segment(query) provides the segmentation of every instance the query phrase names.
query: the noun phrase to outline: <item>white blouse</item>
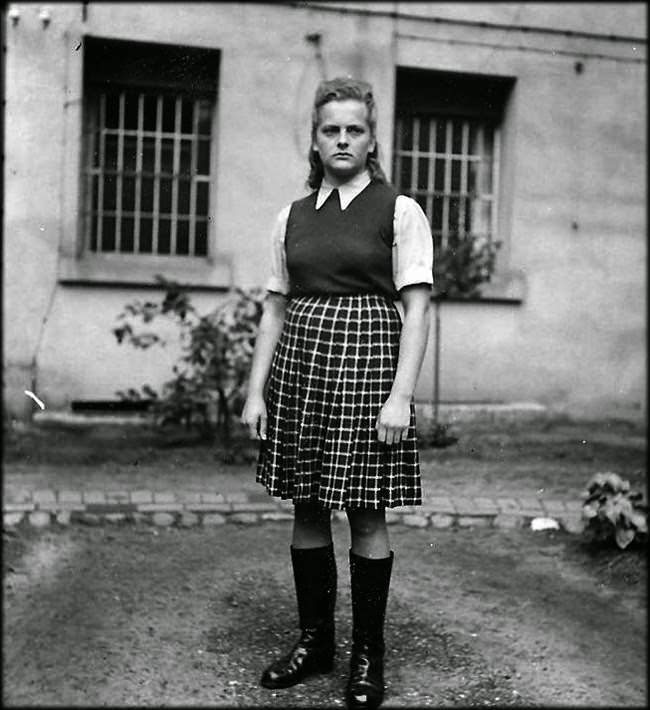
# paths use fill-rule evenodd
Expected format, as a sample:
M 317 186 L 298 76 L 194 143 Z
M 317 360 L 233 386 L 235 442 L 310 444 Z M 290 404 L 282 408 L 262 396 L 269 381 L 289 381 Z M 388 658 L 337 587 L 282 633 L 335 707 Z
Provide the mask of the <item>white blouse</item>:
M 392 253 L 392 268 L 394 285 L 398 292 L 406 286 L 420 283 L 433 284 L 433 243 L 429 221 L 419 205 L 414 199 L 403 195 L 397 195 L 393 220 L 394 239 Z M 266 284 L 266 290 L 287 295 L 290 289 L 290 285 L 284 245 L 291 204 L 281 210 L 276 219 L 271 236 L 271 248 L 270 275 Z M 364 172 L 352 180 L 338 187 L 340 205 L 342 210 L 346 209 L 350 203 L 370 182 L 369 174 Z M 319 189 L 316 202 L 316 209 L 320 209 L 334 188 L 324 178 Z

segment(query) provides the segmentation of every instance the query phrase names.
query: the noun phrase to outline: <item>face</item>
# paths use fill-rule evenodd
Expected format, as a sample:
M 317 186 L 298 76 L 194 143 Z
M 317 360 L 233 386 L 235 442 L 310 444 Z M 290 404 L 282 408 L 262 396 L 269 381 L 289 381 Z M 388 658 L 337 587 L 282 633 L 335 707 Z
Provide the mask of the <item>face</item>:
M 323 165 L 325 177 L 331 184 L 338 185 L 344 183 L 365 170 L 368 153 L 375 149 L 375 140 L 371 133 L 368 121 L 368 111 L 364 102 L 354 99 L 329 101 L 319 109 L 319 121 L 316 129 L 312 147 L 318 153 Z

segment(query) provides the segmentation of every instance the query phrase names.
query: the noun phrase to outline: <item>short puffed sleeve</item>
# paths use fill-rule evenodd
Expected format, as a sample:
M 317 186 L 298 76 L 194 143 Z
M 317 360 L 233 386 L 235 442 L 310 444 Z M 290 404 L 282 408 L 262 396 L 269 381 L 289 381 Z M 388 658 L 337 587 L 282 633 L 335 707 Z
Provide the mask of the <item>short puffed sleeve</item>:
M 393 225 L 394 231 L 393 260 L 393 279 L 397 292 L 407 285 L 420 284 L 433 284 L 433 243 L 430 224 L 425 214 L 417 202 L 409 196 L 399 195 L 396 199 Z
M 278 215 L 272 229 L 271 236 L 270 274 L 266 283 L 266 290 L 285 295 L 289 294 L 289 279 L 286 261 L 285 242 L 286 228 L 291 206 L 289 205 L 282 210 Z

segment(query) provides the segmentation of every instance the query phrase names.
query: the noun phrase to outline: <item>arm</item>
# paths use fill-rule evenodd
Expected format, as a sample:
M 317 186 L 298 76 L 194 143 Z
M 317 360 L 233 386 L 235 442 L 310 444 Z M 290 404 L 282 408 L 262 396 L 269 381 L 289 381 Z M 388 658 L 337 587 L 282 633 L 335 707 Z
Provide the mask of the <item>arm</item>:
M 379 440 L 389 445 L 398 442 L 407 435 L 410 418 L 410 405 L 422 363 L 428 339 L 430 291 L 428 284 L 415 284 L 402 289 L 401 296 L 405 314 L 400 339 L 400 346 L 396 373 L 389 397 L 384 404 L 377 419 L 376 428 Z
M 274 352 L 283 327 L 286 307 L 286 297 L 282 294 L 270 292 L 267 296 L 255 343 L 248 388 L 248 393 L 241 417 L 242 422 L 249 427 L 250 433 L 252 438 L 259 436 L 262 440 L 266 439 L 267 414 L 264 398 L 264 392 Z

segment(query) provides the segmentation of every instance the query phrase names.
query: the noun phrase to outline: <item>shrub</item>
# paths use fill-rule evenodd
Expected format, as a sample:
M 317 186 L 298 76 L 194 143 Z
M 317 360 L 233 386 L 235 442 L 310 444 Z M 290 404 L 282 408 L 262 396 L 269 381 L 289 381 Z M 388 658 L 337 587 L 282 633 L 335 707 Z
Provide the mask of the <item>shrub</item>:
M 614 539 L 619 548 L 624 549 L 635 539 L 644 539 L 647 534 L 647 506 L 641 502 L 642 496 L 641 492 L 631 492 L 629 482 L 612 472 L 596 473 L 589 481 L 582 509 L 583 518 L 587 520 L 585 531 L 591 534 L 593 540 L 600 542 Z
M 436 250 L 434 281 L 435 285 L 435 293 L 438 298 L 475 298 L 480 296 L 481 287 L 483 283 L 489 282 L 494 271 L 497 252 L 501 246 L 501 241 L 491 241 L 483 237 L 468 235 L 462 239 L 447 245 L 444 249 Z
M 112 330 L 119 343 L 128 343 L 137 348 L 146 349 L 154 345 L 164 346 L 165 342 L 151 327 L 137 331 L 133 328 L 136 322 L 149 326 L 157 318 L 166 317 L 178 325 L 182 354 L 172 369 L 173 376 L 158 393 L 147 383 L 140 390 L 132 389 L 116 392 L 122 399 L 149 401 L 156 421 L 159 425 L 178 424 L 197 429 L 205 436 L 213 437 L 215 427 L 226 443 L 231 439 L 233 413 L 240 411 L 246 396 L 246 388 L 255 339 L 262 312 L 264 293 L 263 289 L 233 289 L 233 295 L 207 314 L 201 316 L 195 309 L 185 288 L 158 275 L 157 280 L 165 290 L 162 300 L 158 302 L 136 300 L 126 305 L 118 319 L 125 322 Z

